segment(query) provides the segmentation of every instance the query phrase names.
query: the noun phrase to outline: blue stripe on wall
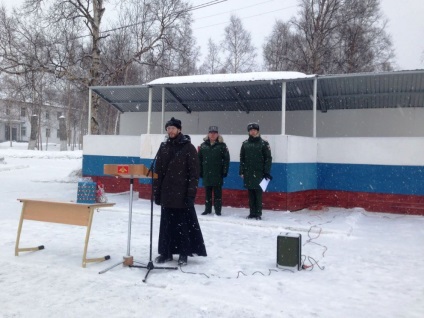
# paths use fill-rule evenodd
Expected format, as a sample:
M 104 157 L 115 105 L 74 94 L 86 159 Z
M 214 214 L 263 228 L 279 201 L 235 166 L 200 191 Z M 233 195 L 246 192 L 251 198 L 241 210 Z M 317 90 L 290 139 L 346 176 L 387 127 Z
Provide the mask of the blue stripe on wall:
M 296 192 L 301 191 L 312 190 L 317 189 L 317 163 L 292 163 L 287 165 L 287 192 Z
M 403 166 L 381 165 L 347 164 L 334 164 L 318 163 L 318 188 L 325 190 L 336 190 L 362 192 L 415 195 L 424 195 L 424 167 L 420 166 Z
M 266 192 L 280 192 L 289 193 L 316 189 L 376 193 L 416 195 L 424 195 L 424 167 L 420 166 L 365 165 L 361 164 L 339 164 L 317 163 L 273 163 L 271 171 L 273 178 Z M 83 176 L 103 176 L 103 164 L 143 164 L 149 167 L 153 159 L 142 159 L 138 157 L 130 157 L 83 155 Z M 239 175 L 239 162 L 231 162 L 228 176 L 224 181 L 224 189 L 244 190 L 243 181 Z M 140 183 L 150 183 L 150 179 L 139 179 Z
M 294 192 L 308 190 L 316 188 L 316 163 L 311 164 L 299 163 L 293 164 L 273 163 L 271 171 L 273 178 L 268 187 L 267 192 Z M 138 157 L 101 156 L 91 155 L 83 155 L 83 176 L 103 176 L 103 164 L 143 164 L 149 167 L 153 159 L 142 159 Z M 244 190 L 243 181 L 239 175 L 239 162 L 230 162 L 229 175 L 224 180 L 224 184 L 223 188 L 227 189 Z M 139 183 L 150 183 L 150 179 L 139 179 Z
M 271 175 L 273 176 L 273 180 L 269 184 L 267 192 L 287 192 L 287 172 L 286 164 L 278 163 L 272 164 Z M 245 189 L 243 185 L 243 179 L 239 175 L 239 169 L 240 165 L 239 162 L 230 162 L 229 172 L 228 177 L 224 179 L 224 183 L 223 188 L 226 189 L 241 190 Z M 200 182 L 200 186 L 203 186 L 202 182 Z

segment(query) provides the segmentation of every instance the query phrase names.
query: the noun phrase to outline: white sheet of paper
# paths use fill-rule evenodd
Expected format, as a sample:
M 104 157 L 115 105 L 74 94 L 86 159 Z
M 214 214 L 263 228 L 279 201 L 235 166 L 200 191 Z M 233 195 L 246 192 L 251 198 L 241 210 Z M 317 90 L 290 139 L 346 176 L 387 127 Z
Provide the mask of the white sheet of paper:
M 269 180 L 265 178 L 260 182 L 260 187 L 262 188 L 263 192 L 265 192 L 268 185 L 270 181 L 271 180 Z

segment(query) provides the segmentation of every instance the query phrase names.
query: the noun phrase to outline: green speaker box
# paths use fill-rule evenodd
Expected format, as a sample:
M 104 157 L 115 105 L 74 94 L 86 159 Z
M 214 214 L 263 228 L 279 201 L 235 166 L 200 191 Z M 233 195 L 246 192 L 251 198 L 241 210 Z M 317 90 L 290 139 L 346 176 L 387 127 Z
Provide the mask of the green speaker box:
M 283 235 L 279 235 L 277 238 L 277 267 L 279 268 L 296 269 L 301 270 L 301 234 L 293 233 L 286 233 Z

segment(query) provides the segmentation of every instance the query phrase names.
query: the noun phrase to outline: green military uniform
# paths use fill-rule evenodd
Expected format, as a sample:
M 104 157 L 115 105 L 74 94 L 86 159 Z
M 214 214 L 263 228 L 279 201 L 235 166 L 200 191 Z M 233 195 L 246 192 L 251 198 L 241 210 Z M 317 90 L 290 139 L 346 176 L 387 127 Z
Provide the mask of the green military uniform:
M 239 174 L 244 178 L 244 187 L 249 190 L 249 201 L 250 213 L 249 218 L 260 218 L 262 214 L 262 190 L 259 184 L 265 176 L 270 176 L 270 174 L 272 159 L 269 143 L 261 138 L 259 134 L 254 137 L 250 136 L 247 140 L 242 143 L 240 154 L 240 169 Z
M 204 137 L 204 141 L 201 145 L 198 153 L 200 164 L 200 176 L 203 180 L 203 185 L 205 188 L 205 212 L 201 214 L 210 214 L 212 211 L 212 190 L 214 195 L 214 199 L 213 203 L 216 215 L 220 215 L 222 207 L 222 192 L 223 178 L 227 176 L 229 167 L 230 157 L 227 146 L 223 141 L 222 136 L 218 136 L 217 142 L 211 143 L 208 137 Z

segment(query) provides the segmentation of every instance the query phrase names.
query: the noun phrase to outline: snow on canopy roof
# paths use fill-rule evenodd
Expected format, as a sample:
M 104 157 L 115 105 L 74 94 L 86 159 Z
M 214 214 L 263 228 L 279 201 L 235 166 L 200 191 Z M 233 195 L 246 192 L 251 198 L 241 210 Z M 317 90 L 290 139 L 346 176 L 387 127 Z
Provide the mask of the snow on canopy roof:
M 150 89 L 152 96 L 152 111 L 157 112 L 162 111 L 162 92 L 165 92 L 165 111 L 184 111 L 188 112 L 217 111 L 280 111 L 282 106 L 282 82 L 286 82 L 286 111 L 299 111 L 312 110 L 313 104 L 314 80 L 317 80 L 317 109 L 323 112 L 335 109 L 358 109 L 379 108 L 424 107 L 424 70 L 390 72 L 323 75 L 307 75 L 297 72 L 264 72 L 233 74 L 223 74 L 169 77 L 157 79 L 145 85 L 138 86 L 90 87 L 93 91 L 121 112 L 144 112 L 148 111 L 149 93 Z
M 148 83 L 147 85 L 156 86 L 161 85 L 184 84 L 215 83 L 222 83 L 245 82 L 268 81 L 277 81 L 301 79 L 315 77 L 315 75 L 309 75 L 299 72 L 251 72 L 249 73 L 223 74 L 211 74 L 187 76 L 179 76 L 159 78 Z

